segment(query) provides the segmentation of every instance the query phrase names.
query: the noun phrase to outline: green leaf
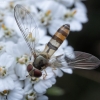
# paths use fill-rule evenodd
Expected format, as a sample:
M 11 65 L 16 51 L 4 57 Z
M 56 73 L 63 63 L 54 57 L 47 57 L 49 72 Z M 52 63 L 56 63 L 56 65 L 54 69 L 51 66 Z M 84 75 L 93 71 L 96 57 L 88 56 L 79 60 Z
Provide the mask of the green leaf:
M 55 86 L 53 86 L 53 87 L 48 89 L 47 92 L 48 95 L 59 96 L 64 95 L 65 91 L 64 93 L 64 90 L 59 87 Z

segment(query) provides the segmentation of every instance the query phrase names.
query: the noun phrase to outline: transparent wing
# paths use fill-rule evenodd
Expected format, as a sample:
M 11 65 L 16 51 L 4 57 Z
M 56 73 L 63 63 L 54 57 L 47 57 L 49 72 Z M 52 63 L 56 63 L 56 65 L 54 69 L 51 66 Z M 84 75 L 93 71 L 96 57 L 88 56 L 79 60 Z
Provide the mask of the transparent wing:
M 86 53 L 82 52 L 78 51 L 73 52 L 75 53 L 75 58 L 74 59 L 70 59 L 66 57 L 65 58 L 66 62 L 67 61 L 69 67 L 72 68 L 86 69 L 93 69 L 99 66 L 100 64 L 100 60 L 96 57 L 88 53 Z
M 37 39 L 38 35 L 38 30 L 37 26 L 35 22 L 35 17 L 36 19 L 35 14 L 33 17 L 33 13 L 29 13 L 31 12 L 29 11 L 21 5 L 17 4 L 14 9 L 14 16 L 19 28 L 20 28 L 20 30 L 24 38 L 27 43 L 28 46 L 32 53 L 36 52 L 35 51 L 35 46 L 38 40 L 38 37 Z

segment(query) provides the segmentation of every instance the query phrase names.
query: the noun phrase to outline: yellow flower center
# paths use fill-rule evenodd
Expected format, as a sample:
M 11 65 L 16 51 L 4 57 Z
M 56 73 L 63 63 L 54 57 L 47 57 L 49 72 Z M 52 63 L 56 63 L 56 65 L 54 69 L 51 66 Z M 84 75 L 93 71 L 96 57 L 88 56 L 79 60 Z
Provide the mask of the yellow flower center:
M 4 31 L 5 35 L 6 36 L 10 36 L 10 37 L 14 34 L 11 34 L 15 31 L 12 29 L 7 28 L 3 23 L 2 26 L 1 26 Z
M 0 93 L 2 95 L 8 95 L 9 91 L 10 90 L 5 90 L 1 92 Z
M 4 21 L 3 20 L 4 15 L 1 11 L 0 13 L 0 22 Z
M 0 67 L 0 77 L 3 77 L 7 74 L 6 71 L 5 67 Z
M 45 16 L 49 16 L 51 14 L 51 10 L 48 10 L 45 14 Z
M 33 42 L 35 41 L 35 37 L 33 37 L 31 32 L 30 32 L 27 38 L 28 41 Z
M 51 10 L 47 10 L 46 12 L 41 14 L 40 16 L 42 16 L 40 19 L 41 23 L 46 26 L 47 25 L 49 24 L 52 18 L 51 14 Z
M 32 92 L 26 95 L 26 100 L 36 100 L 37 95 L 36 92 Z
M 4 49 L 3 48 L 3 46 L 0 46 L 0 50 Z
M 17 58 L 17 62 L 21 64 L 23 64 L 27 63 L 28 59 L 28 56 L 26 55 L 24 55 L 19 58 Z
M 12 1 L 9 2 L 9 7 L 12 8 L 14 8 L 14 2 Z
M 33 84 L 39 81 L 39 78 L 34 77 L 30 77 L 31 79 L 32 84 Z
M 73 11 L 72 11 L 68 13 L 67 12 L 64 16 L 65 18 L 72 17 L 76 14 L 77 11 L 75 10 Z
M 0 26 L 5 30 L 6 30 L 6 26 L 3 24 Z

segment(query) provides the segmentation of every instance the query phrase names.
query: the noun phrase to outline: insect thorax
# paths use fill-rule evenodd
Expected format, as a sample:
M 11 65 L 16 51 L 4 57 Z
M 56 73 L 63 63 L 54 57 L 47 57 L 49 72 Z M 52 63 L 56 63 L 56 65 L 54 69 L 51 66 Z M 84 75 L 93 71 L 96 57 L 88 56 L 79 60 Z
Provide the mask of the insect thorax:
M 33 63 L 33 66 L 38 69 L 41 70 L 45 67 L 46 67 L 48 63 L 48 59 L 46 55 L 45 54 L 41 54 L 37 56 L 36 57 Z

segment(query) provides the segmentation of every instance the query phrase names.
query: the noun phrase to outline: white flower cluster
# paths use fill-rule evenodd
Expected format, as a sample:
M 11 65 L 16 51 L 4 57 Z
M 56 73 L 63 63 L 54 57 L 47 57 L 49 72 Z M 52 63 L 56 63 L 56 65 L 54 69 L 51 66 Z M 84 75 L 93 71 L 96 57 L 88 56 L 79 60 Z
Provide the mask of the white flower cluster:
M 70 26 L 71 31 L 78 31 L 82 30 L 82 23 L 86 23 L 88 20 L 87 15 L 87 11 L 85 5 L 80 1 L 82 0 L 41 0 L 43 1 L 39 0 L 37 0 L 39 1 L 35 3 L 36 7 L 40 10 L 38 14 L 36 15 L 38 16 L 40 20 L 39 23 L 41 24 L 38 24 L 42 27 L 44 27 L 44 29 L 47 28 L 50 34 L 53 35 L 60 26 L 66 23 L 68 23 Z
M 36 49 L 39 53 L 40 52 L 44 49 L 45 45 L 51 38 L 52 37 L 46 35 L 47 31 L 52 35 L 53 35 L 60 26 L 66 23 L 70 24 L 71 28 L 71 31 L 80 31 L 82 28 L 82 23 L 84 23 L 88 21 L 87 17 L 86 15 L 87 11 L 84 5 L 81 1 L 75 0 L 13 0 L 7 0 L 3 1 L 0 1 L 0 28 L 1 26 L 0 33 L 0 83 L 0 100 L 48 100 L 48 97 L 44 95 L 46 92 L 46 90 L 56 83 L 56 76 L 61 77 L 63 74 L 62 70 L 63 71 L 70 74 L 72 73 L 72 69 L 68 68 L 67 64 L 68 63 L 64 61 L 63 56 L 57 58 L 54 56 L 62 55 L 62 54 L 67 56 L 70 57 L 69 54 L 73 54 L 73 49 L 70 45 L 69 47 L 66 39 L 52 58 L 51 56 L 50 62 L 49 60 L 50 65 L 46 69 L 42 71 L 42 76 L 39 78 L 34 77 L 30 77 L 28 72 L 27 69 L 27 65 L 31 62 L 30 59 L 30 51 L 20 32 L 18 27 L 13 16 L 14 14 L 14 6 L 17 4 L 21 4 L 23 5 L 37 16 L 36 22 L 38 23 L 40 35 L 39 41 L 39 45 L 37 45 Z M 74 56 L 75 55 L 70 56 L 73 58 Z M 61 62 L 63 63 L 59 63 L 59 61 Z M 34 57 L 33 60 L 34 62 Z

